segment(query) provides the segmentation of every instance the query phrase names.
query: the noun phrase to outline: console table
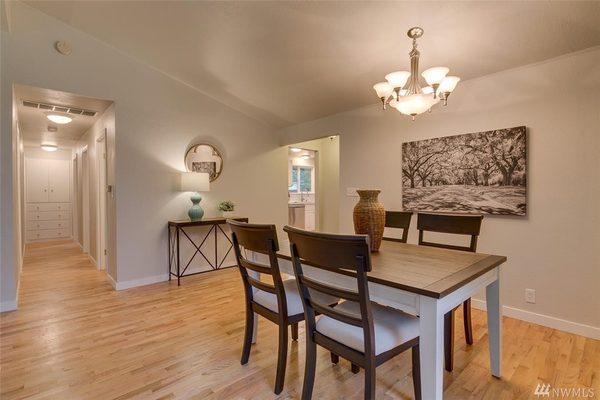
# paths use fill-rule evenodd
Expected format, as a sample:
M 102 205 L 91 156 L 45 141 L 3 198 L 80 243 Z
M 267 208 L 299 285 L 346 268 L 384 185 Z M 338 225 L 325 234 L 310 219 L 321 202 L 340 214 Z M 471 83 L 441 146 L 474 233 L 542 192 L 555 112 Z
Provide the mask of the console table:
M 191 221 L 187 220 L 179 221 L 168 221 L 168 263 L 169 281 L 173 276 L 177 277 L 178 287 L 182 277 L 189 276 L 220 269 L 227 256 L 230 252 L 233 246 L 232 242 L 221 226 L 226 223 L 227 218 L 220 217 L 216 218 L 206 218 L 199 221 Z M 183 269 L 181 269 L 180 258 L 180 236 L 181 232 L 186 237 L 196 250 Z M 210 270 L 184 274 L 197 254 L 200 254 L 208 263 L 211 268 Z M 196 244 L 184 228 L 201 226 L 210 226 L 210 228 L 199 244 Z M 214 261 L 212 261 L 202 252 L 201 248 L 211 235 L 211 233 L 214 239 Z M 219 257 L 217 243 L 218 245 L 219 230 L 229 242 L 230 246 L 223 257 Z M 230 219 L 243 222 L 248 222 L 248 218 L 240 217 Z M 174 272 L 172 267 L 176 267 L 176 271 Z

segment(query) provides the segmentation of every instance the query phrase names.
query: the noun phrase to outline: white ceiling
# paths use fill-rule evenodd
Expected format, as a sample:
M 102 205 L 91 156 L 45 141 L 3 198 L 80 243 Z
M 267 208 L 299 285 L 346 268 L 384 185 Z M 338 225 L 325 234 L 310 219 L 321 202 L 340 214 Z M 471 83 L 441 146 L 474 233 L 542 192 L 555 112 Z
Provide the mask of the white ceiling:
M 185 82 L 225 104 L 276 127 L 290 125 L 377 102 L 371 87 L 390 71 L 409 68 L 410 42 L 405 33 L 411 27 L 417 25 L 426 29 L 420 44 L 422 69 L 443 64 L 464 80 L 547 59 L 600 44 L 600 2 L 564 2 L 542 1 L 504 2 L 287 2 L 121 1 L 25 1 L 31 5 Z
M 17 105 L 18 120 L 24 144 L 28 146 L 39 146 L 42 142 L 56 144 L 62 148 L 72 148 L 85 132 L 93 125 L 112 102 L 107 100 L 95 99 L 64 92 L 21 85 L 15 85 L 15 94 Z M 69 106 L 98 112 L 95 117 L 69 114 L 73 120 L 68 124 L 60 125 L 49 121 L 46 116 L 49 113 L 45 110 L 23 106 L 23 100 L 55 105 Z M 48 126 L 54 126 L 58 128 L 58 132 L 48 132 Z

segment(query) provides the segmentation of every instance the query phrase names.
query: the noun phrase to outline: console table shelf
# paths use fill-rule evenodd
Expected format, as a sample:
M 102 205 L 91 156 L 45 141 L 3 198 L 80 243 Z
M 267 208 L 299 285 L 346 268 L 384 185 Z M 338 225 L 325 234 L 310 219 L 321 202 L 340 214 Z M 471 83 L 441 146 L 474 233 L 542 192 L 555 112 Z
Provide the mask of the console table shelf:
M 193 221 L 185 220 L 168 222 L 168 265 L 169 281 L 173 276 L 177 277 L 178 287 L 182 277 L 194 275 L 215 270 L 221 269 L 223 263 L 230 252 L 233 245 L 231 240 L 221 226 L 226 224 L 227 218 L 219 217 L 215 218 L 206 218 L 199 221 Z M 183 269 L 181 269 L 180 254 L 180 239 L 182 233 L 195 248 L 194 253 Z M 200 254 L 209 265 L 211 269 L 187 274 L 185 273 L 198 253 Z M 209 230 L 203 237 L 198 245 L 185 230 L 184 228 L 195 227 L 200 227 L 202 226 L 210 226 Z M 201 249 L 204 244 L 212 234 L 214 241 L 214 261 L 210 260 Z M 219 256 L 218 247 L 219 230 L 229 242 L 229 247 L 222 258 Z M 248 218 L 242 217 L 229 218 L 230 219 L 243 222 L 248 222 Z

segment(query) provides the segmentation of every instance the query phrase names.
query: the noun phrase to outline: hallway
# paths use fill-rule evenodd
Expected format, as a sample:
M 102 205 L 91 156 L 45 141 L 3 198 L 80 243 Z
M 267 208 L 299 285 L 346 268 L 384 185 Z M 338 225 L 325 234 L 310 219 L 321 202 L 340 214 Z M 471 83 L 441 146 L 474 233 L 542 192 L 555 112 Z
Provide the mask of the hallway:
M 240 368 L 239 360 L 244 318 L 242 287 L 237 269 L 229 269 L 185 278 L 180 288 L 173 281 L 117 292 L 108 284 L 103 272 L 97 270 L 74 242 L 63 241 L 28 244 L 23 270 L 18 311 L 1 314 L 1 358 L 0 397 L 4 400 L 29 398 L 34 399 L 273 399 L 272 387 L 274 378 L 277 338 L 274 325 L 261 320 L 257 346 L 253 346 L 249 365 Z M 534 399 L 533 391 L 538 381 L 564 387 L 592 387 L 599 391 L 600 342 L 504 317 L 504 373 L 502 381 L 492 378 L 488 373 L 487 336 L 484 313 L 473 310 L 475 345 L 466 348 L 461 328 L 456 330 L 456 356 L 454 373 L 445 375 L 445 399 Z M 321 399 L 345 398 L 362 399 L 363 374 L 352 375 L 348 362 L 342 360 L 338 366 L 331 366 L 328 353 L 319 349 L 315 396 Z M 377 397 L 382 399 L 413 398 L 409 356 L 405 354 L 378 368 Z M 279 399 L 298 398 L 304 370 L 304 337 L 301 323 L 299 341 L 290 345 L 285 387 Z M 457 327 L 462 327 L 462 321 L 457 320 Z

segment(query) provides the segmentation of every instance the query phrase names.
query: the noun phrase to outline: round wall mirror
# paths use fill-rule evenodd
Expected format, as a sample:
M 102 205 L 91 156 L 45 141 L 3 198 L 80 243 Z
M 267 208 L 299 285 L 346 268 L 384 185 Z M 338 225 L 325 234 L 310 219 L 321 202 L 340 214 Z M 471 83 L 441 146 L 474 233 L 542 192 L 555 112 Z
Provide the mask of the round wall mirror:
M 198 144 L 191 147 L 187 152 L 185 156 L 185 161 L 186 169 L 191 172 L 201 172 L 208 173 L 211 182 L 217 179 L 222 171 L 223 163 L 222 157 L 219 151 L 214 146 L 207 144 Z

